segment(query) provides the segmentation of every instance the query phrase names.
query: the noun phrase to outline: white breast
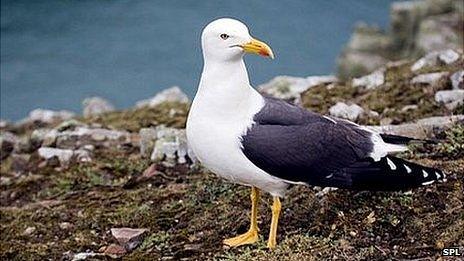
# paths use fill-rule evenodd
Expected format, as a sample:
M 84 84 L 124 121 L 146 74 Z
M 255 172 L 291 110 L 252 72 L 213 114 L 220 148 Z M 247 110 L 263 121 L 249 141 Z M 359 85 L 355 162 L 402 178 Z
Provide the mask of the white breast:
M 202 164 L 216 174 L 233 182 L 251 186 L 255 186 L 274 195 L 283 196 L 288 185 L 280 179 L 272 176 L 255 166 L 242 152 L 240 138 L 253 123 L 253 117 L 264 105 L 264 99 L 253 89 L 251 94 L 244 95 L 239 104 L 229 104 L 219 100 L 217 95 L 212 96 L 197 94 L 190 110 L 187 122 L 187 137 L 189 145 Z

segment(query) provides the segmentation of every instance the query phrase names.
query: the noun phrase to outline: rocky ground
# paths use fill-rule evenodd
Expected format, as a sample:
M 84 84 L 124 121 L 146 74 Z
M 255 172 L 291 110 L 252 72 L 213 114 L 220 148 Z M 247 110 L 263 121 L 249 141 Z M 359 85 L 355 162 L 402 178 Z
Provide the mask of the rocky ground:
M 123 258 L 128 260 L 153 259 L 269 260 L 358 259 L 379 259 L 438 258 L 442 247 L 464 246 L 464 175 L 464 147 L 463 60 L 462 51 L 448 50 L 429 54 L 416 61 L 402 61 L 388 64 L 372 74 L 342 82 L 331 76 L 300 78 L 281 76 L 260 87 L 261 92 L 284 98 L 312 110 L 352 120 L 386 132 L 438 140 L 438 144 L 414 144 L 403 156 L 413 161 L 444 169 L 448 175 L 448 181 L 405 192 L 359 192 L 343 190 L 334 191 L 295 186 L 283 201 L 284 208 L 279 229 L 279 246 L 273 251 L 267 251 L 266 242 L 270 219 L 270 199 L 267 195 L 261 200 L 259 222 L 262 233 L 259 244 L 226 250 L 221 240 L 247 230 L 250 204 L 248 189 L 222 181 L 201 167 L 187 147 L 184 128 L 189 105 L 187 97 L 176 87 L 167 90 L 129 110 L 115 111 L 110 103 L 100 98 L 85 99 L 82 117 L 63 111 L 34 110 L 27 119 L 14 123 L 1 122 L 0 234 L 0 255 L 2 259 L 23 260 L 61 259 L 66 260 Z

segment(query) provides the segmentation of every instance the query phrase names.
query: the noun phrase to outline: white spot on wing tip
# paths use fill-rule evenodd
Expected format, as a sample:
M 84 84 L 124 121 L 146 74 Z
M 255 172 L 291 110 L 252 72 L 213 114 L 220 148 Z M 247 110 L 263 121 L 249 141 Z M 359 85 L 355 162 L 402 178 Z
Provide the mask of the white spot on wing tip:
M 426 178 L 429 176 L 428 171 L 427 173 L 424 169 L 423 171 L 422 169 L 423 177 Z
M 391 161 L 387 156 L 387 162 L 391 170 L 396 170 L 396 165 L 392 162 L 394 161 Z
M 421 184 L 425 186 L 427 185 L 431 185 L 430 184 L 434 183 L 434 180 L 426 182 L 424 182 Z
M 407 173 L 411 173 L 412 171 L 410 167 L 409 167 L 405 164 L 403 164 L 405 168 Z
M 439 179 L 441 178 L 440 172 L 439 174 L 436 170 L 435 173 L 436 176 L 438 180 Z

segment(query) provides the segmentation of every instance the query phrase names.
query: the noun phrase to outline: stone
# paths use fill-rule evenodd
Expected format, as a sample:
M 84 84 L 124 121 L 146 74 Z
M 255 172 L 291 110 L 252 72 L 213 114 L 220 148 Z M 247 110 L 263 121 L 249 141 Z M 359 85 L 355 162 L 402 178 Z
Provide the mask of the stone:
M 438 60 L 444 64 L 448 65 L 458 61 L 459 57 L 460 57 L 459 53 L 458 53 L 451 49 L 449 49 L 442 51 L 438 56 Z
M 144 229 L 122 228 L 111 228 L 111 233 L 121 246 L 123 246 L 126 250 L 130 251 L 134 249 L 141 243 L 143 239 L 146 235 L 148 231 L 148 229 Z
M 450 76 L 450 78 L 452 85 L 453 89 L 464 89 L 464 70 L 461 70 L 454 73 Z
M 364 112 L 364 109 L 358 105 L 357 104 L 353 104 L 349 105 L 345 103 L 341 102 L 337 102 L 336 104 L 331 107 L 330 106 L 329 112 L 331 116 L 347 119 L 352 121 L 356 121 Z
M 270 81 L 266 83 L 259 85 L 257 88 L 260 92 L 274 97 L 287 100 L 294 101 L 300 98 L 300 94 L 304 92 L 310 88 L 322 84 L 327 84 L 332 83 L 338 81 L 336 77 L 332 75 L 327 75 L 323 76 L 310 76 L 305 78 L 289 76 L 278 76 L 274 78 Z
M 21 122 L 27 121 L 25 122 L 34 122 L 51 123 L 59 121 L 68 120 L 74 117 L 76 115 L 72 112 L 66 110 L 56 111 L 44 109 L 35 109 L 29 113 L 29 117 Z
M 89 150 L 82 149 L 78 149 L 73 151 L 73 155 L 77 161 L 78 162 L 91 162 L 92 160 L 91 154 Z
M 2 119 L 0 119 L 0 130 L 7 129 L 9 127 L 10 127 L 11 124 L 7 121 Z
M 150 154 L 153 150 L 155 141 L 157 136 L 157 131 L 153 128 L 141 128 L 139 132 L 140 139 L 139 142 L 140 148 L 140 152 L 142 156 L 149 156 Z
M 30 236 L 35 233 L 37 229 L 36 228 L 36 227 L 29 226 L 31 227 L 27 227 L 23 232 L 22 235 L 25 236 Z
M 90 97 L 85 99 L 84 99 L 82 103 L 83 109 L 83 116 L 85 117 L 89 117 L 99 115 L 107 112 L 111 112 L 115 110 L 115 107 L 107 100 L 103 98 L 99 97 Z
M 187 158 L 189 151 L 185 131 L 186 130 L 182 129 L 168 128 L 163 126 L 159 126 L 155 128 L 156 132 L 156 142 L 155 140 L 153 151 L 150 158 L 153 161 L 158 162 L 163 161 L 163 163 L 168 165 L 183 164 L 187 162 Z
M 176 86 L 173 86 L 158 93 L 153 97 L 149 99 L 142 100 L 136 103 L 135 107 L 139 108 L 144 107 L 155 107 L 160 104 L 166 102 L 170 102 L 189 103 L 189 99 L 187 95 L 182 91 L 180 87 Z
M 53 161 L 53 158 L 58 158 L 60 164 L 64 166 L 68 166 L 70 163 L 74 154 L 75 153 L 71 150 L 67 149 L 62 149 L 47 147 L 42 147 L 38 149 L 38 154 L 39 156 L 47 161 Z
M 104 251 L 104 254 L 111 256 L 113 256 L 118 257 L 126 254 L 127 252 L 127 250 L 123 247 L 119 245 L 115 244 L 110 244 L 112 245 L 107 246 Z
M 368 75 L 358 78 L 354 78 L 352 81 L 352 85 L 355 87 L 364 87 L 367 89 L 374 89 L 384 84 L 385 82 L 385 69 L 381 68 Z
M 453 50 L 451 49 L 445 49 L 447 50 L 443 50 L 430 52 L 418 60 L 411 66 L 411 70 L 413 71 L 417 71 L 423 68 L 437 66 L 441 64 L 449 64 L 454 62 L 458 60 L 459 58 L 459 54 Z
M 98 146 L 105 147 L 120 146 L 126 142 L 130 142 L 131 138 L 131 134 L 125 131 L 112 130 L 100 128 L 77 127 L 73 130 L 59 132 L 56 139 L 56 147 L 64 149 L 76 149 L 88 145 Z
M 98 256 L 100 255 L 98 253 L 88 252 L 83 252 L 81 253 L 76 253 L 73 257 L 72 261 L 75 261 L 86 260 L 86 259 Z
M 408 123 L 397 125 L 373 126 L 364 126 L 367 128 L 372 130 L 376 132 L 409 137 L 420 139 L 434 138 L 445 130 L 453 126 L 460 124 L 464 124 L 464 115 L 457 115 L 453 116 L 443 116 L 431 117 L 418 120 L 416 123 Z
M 61 222 L 59 225 L 60 229 L 65 230 L 69 230 L 73 228 L 74 227 L 71 223 L 67 222 Z
M 458 13 L 454 14 L 446 14 L 428 17 L 422 20 L 419 25 L 417 31 L 414 44 L 418 50 L 426 53 L 434 50 L 453 49 L 462 48 L 462 37 L 456 28 L 460 28 L 457 26 L 453 26 L 463 22 L 462 21 Z
M 38 147 L 42 146 L 47 147 L 52 147 L 55 145 L 56 139 L 58 135 L 58 131 L 54 129 L 42 128 L 34 130 L 31 134 L 31 138 L 30 139 L 34 146 Z
M 12 133 L 10 132 L 3 132 L 3 130 L 0 134 L 0 160 L 2 160 L 8 157 L 14 149 L 18 141 L 18 137 Z
M 445 90 L 439 91 L 435 93 L 435 101 L 438 103 L 444 104 L 449 110 L 453 110 L 459 106 L 460 105 L 464 103 L 464 90 Z
M 437 72 L 433 73 L 421 74 L 414 77 L 411 81 L 412 84 L 424 84 L 433 85 L 435 84 L 441 79 L 448 75 L 448 72 Z
M 416 110 L 418 109 L 418 105 L 407 105 L 401 108 L 402 113 L 403 112 L 412 111 L 412 110 Z

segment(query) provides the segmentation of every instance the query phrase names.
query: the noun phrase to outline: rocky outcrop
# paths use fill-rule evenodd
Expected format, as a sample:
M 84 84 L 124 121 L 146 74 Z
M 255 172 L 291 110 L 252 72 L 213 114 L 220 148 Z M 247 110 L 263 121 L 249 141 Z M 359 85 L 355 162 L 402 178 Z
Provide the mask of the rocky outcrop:
M 342 78 L 357 77 L 375 70 L 389 61 L 408 58 L 416 58 L 421 54 L 439 50 L 451 49 L 456 50 L 462 50 L 463 40 L 464 3 L 460 0 L 425 0 L 421 1 L 400 1 L 392 3 L 390 15 L 391 22 L 388 31 L 384 32 L 377 27 L 371 26 L 361 23 L 357 25 L 350 39 L 338 60 L 338 75 Z M 451 62 L 456 56 L 448 52 L 452 56 L 444 56 L 444 61 Z
M 166 102 L 171 102 L 188 103 L 189 99 L 187 95 L 177 86 L 173 86 L 158 93 L 153 97 L 149 99 L 142 100 L 137 102 L 135 106 L 136 107 L 138 108 L 147 106 L 150 107 L 155 107 L 160 104 Z
M 453 110 L 459 106 L 460 105 L 464 104 L 464 90 L 441 90 L 443 91 L 438 91 L 435 95 L 435 101 L 439 103 L 444 104 L 449 110 Z
M 337 77 L 330 75 L 324 76 L 310 76 L 305 78 L 289 76 L 278 76 L 274 78 L 270 81 L 266 83 L 259 85 L 257 88 L 260 92 L 271 96 L 289 101 L 295 102 L 300 98 L 300 94 L 312 87 L 322 84 L 327 84 L 332 83 L 337 81 Z
M 87 98 L 82 102 L 83 108 L 83 115 L 84 117 L 88 117 L 102 114 L 102 113 L 114 111 L 115 109 L 113 105 L 107 100 L 100 97 L 89 97 L 91 98 Z
M 350 120 L 355 121 L 364 113 L 364 109 L 358 105 L 357 104 L 353 104 L 349 105 L 345 103 L 342 102 L 338 102 L 328 110 L 331 116 L 337 117 Z

